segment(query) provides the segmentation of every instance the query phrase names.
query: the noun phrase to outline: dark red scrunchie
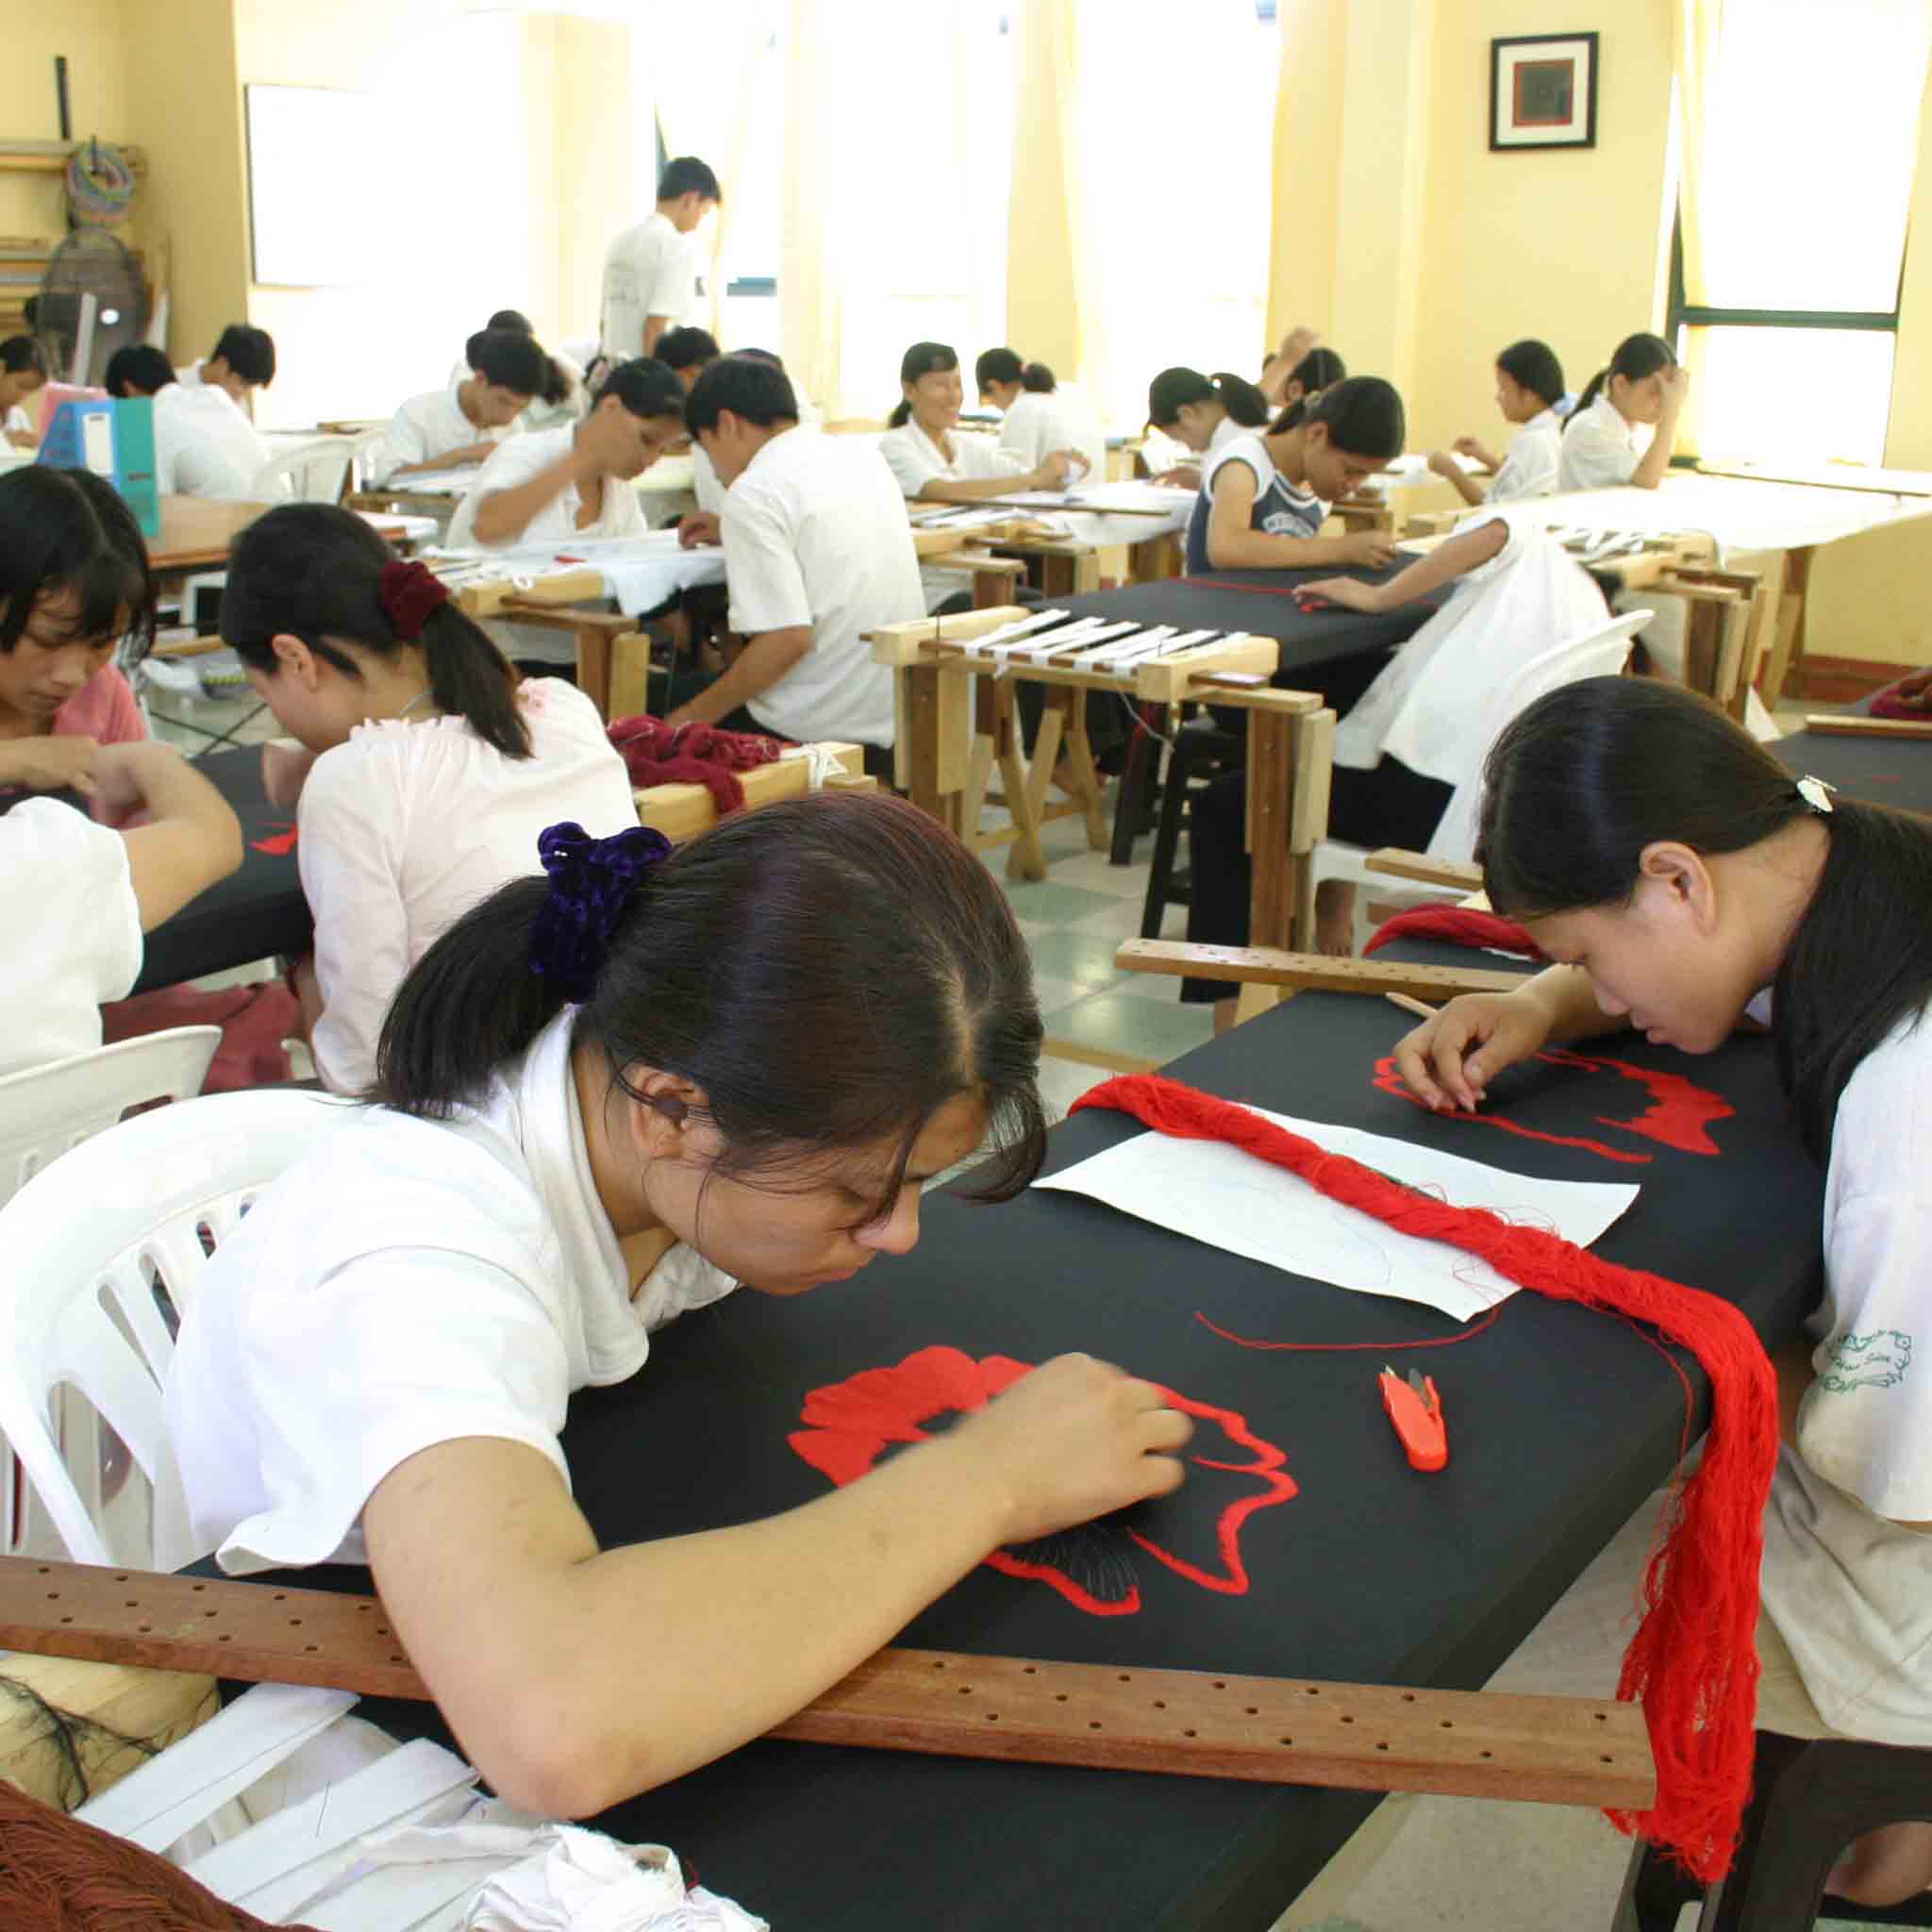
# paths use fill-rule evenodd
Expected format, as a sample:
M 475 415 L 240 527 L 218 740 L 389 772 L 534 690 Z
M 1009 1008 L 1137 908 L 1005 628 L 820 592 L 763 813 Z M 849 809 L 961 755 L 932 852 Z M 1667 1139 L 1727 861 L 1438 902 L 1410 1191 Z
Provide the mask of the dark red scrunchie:
M 377 601 L 400 640 L 411 642 L 419 639 L 429 616 L 449 599 L 448 587 L 421 562 L 391 559 L 381 567 Z

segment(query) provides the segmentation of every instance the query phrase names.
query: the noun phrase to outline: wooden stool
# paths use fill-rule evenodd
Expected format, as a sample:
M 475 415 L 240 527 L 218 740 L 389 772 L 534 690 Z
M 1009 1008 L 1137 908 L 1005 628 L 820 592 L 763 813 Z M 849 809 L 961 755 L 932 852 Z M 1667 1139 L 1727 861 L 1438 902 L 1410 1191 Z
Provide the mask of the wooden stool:
M 1760 1730 L 1757 1735 L 1752 1795 L 1731 1874 L 1706 1895 L 1697 1932 L 1808 1932 L 1821 1914 L 1826 1874 L 1852 1840 L 1888 1824 L 1932 1818 L 1932 1751 L 1846 1740 L 1801 1740 Z M 1635 1848 L 1610 1932 L 1674 1932 L 1681 1907 L 1700 1896 L 1697 1884 L 1641 1841 Z M 1829 1916 L 1858 1923 L 1922 1927 L 1932 1926 L 1932 1894 L 1893 1907 L 1867 1908 L 1831 1900 Z

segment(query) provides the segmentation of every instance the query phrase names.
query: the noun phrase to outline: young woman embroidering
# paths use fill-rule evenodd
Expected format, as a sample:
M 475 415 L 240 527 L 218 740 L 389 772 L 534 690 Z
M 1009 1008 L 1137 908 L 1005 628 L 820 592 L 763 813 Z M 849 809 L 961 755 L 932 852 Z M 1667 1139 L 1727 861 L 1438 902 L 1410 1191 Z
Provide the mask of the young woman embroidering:
M 1598 678 L 1541 698 L 1505 729 L 1487 760 L 1480 854 L 1494 909 L 1524 924 L 1553 965 L 1507 996 L 1459 997 L 1402 1041 L 1396 1061 L 1411 1091 L 1433 1108 L 1475 1109 L 1501 1071 L 1547 1046 L 1631 1027 L 1691 1054 L 1714 1050 L 1746 1016 L 1768 1024 L 1799 1132 L 1825 1172 L 1823 1301 L 1777 1361 L 1784 1448 L 1764 1517 L 1758 1727 L 1796 1738 L 1851 1737 L 1924 1748 L 1932 1742 L 1932 1379 L 1912 1366 L 1927 1337 L 1925 1263 L 1932 1215 L 1932 821 L 1834 797 L 1818 780 L 1798 780 L 1719 708 L 1679 688 L 1650 679 Z M 1866 1835 L 1847 1849 L 1828 1882 L 1830 1891 L 1871 1905 L 1895 1904 L 1932 1884 L 1932 1824 L 1901 1824 Z
M 500 1794 L 541 1814 L 587 1815 L 730 1751 L 813 1700 L 1001 1543 L 1049 1532 L 1179 1485 L 1189 1424 L 1155 1388 L 1082 1356 L 1050 1361 L 953 1431 L 784 1516 L 603 1552 L 572 1498 L 558 1436 L 571 1392 L 644 1369 L 652 1329 L 737 1285 L 789 1295 L 843 1278 L 918 1240 L 921 1184 L 991 1139 L 983 1195 L 1008 1197 L 1039 1169 L 1045 1128 L 1034 1082 L 1042 1032 L 1024 940 L 984 866 L 924 814 L 892 797 L 825 794 L 730 818 L 675 852 L 644 827 L 597 841 L 564 824 L 542 837 L 546 877 L 508 885 L 444 935 L 405 981 L 383 1033 L 377 1105 L 334 1131 L 270 1188 L 214 1257 L 185 1318 L 166 1399 L 193 1522 L 231 1572 L 366 1557 L 399 1634 L 465 1751 Z

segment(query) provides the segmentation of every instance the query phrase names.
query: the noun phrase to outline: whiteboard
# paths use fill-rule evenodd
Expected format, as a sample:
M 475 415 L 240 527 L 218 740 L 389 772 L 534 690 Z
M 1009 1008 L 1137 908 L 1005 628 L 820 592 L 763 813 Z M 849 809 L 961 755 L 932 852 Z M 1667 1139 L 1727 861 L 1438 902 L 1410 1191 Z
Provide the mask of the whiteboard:
M 321 89 L 251 85 L 245 87 L 254 280 L 257 284 L 308 287 L 346 284 L 373 280 L 381 269 L 384 192 L 378 177 L 379 123 L 374 95 Z

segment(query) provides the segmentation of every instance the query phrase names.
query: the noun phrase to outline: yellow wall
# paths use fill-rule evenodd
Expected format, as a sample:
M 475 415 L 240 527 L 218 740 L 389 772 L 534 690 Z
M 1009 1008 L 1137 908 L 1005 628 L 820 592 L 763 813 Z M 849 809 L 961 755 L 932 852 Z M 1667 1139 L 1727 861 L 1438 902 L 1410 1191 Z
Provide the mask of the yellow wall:
M 1657 242 L 1664 202 L 1672 79 L 1669 0 L 1625 0 L 1553 18 L 1546 0 L 1437 0 L 1417 378 L 1408 395 L 1411 448 L 1440 447 L 1458 434 L 1476 434 L 1489 443 L 1507 433 L 1494 409 L 1493 356 L 1521 336 L 1541 337 L 1557 350 L 1574 391 L 1580 389 L 1626 333 L 1661 325 L 1665 291 L 1657 285 Z M 1599 32 L 1598 137 L 1595 148 L 1492 154 L 1487 146 L 1491 38 L 1552 31 L 1554 27 Z
M 247 315 L 248 244 L 242 125 L 235 83 L 232 0 L 123 0 L 124 46 L 129 73 L 141 76 L 128 102 L 129 135 L 147 151 L 148 166 L 138 198 L 151 277 L 165 284 L 170 295 L 169 351 L 179 364 L 208 354 L 224 326 Z
M 53 62 L 58 54 L 67 57 L 73 133 L 120 142 L 134 140 L 129 121 L 128 64 L 122 47 L 123 0 L 7 0 L 0 37 L 0 140 L 54 141 L 59 136 Z M 58 240 L 67 229 L 58 176 L 0 174 L 0 236 Z

